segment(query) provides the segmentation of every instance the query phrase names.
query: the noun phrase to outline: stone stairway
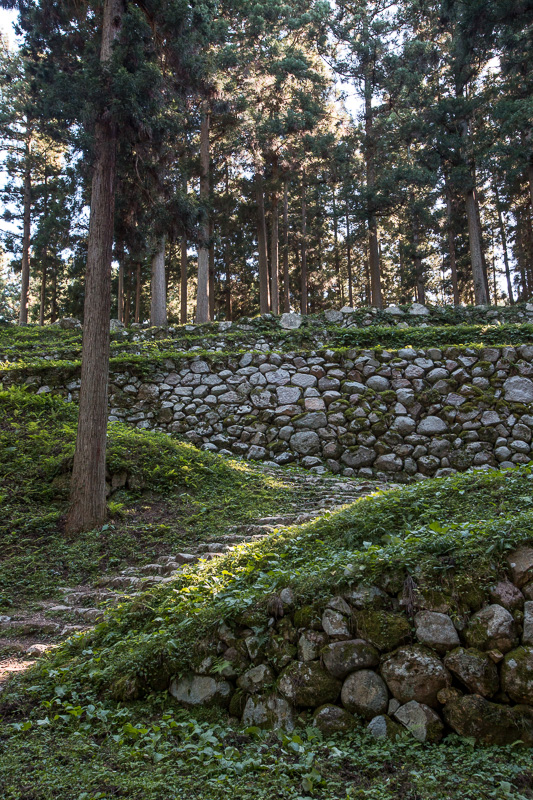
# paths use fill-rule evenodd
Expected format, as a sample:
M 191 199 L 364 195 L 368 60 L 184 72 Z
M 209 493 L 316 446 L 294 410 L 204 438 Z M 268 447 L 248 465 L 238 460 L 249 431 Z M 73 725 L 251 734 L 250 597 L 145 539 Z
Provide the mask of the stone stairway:
M 27 668 L 41 655 L 75 632 L 87 630 L 103 619 L 106 608 L 156 585 L 171 582 L 184 566 L 192 564 L 202 559 L 215 559 L 242 543 L 260 540 L 278 528 L 302 524 L 385 487 L 377 481 L 365 482 L 325 475 L 313 475 L 307 472 L 262 466 L 262 471 L 287 487 L 294 487 L 298 498 L 291 511 L 281 515 L 261 517 L 249 523 L 232 526 L 214 542 L 199 542 L 185 551 L 160 557 L 155 563 L 125 568 L 119 574 L 102 576 L 93 584 L 61 588 L 61 600 L 39 602 L 31 609 L 18 609 L 0 617 L 0 692 L 3 682 L 13 673 Z

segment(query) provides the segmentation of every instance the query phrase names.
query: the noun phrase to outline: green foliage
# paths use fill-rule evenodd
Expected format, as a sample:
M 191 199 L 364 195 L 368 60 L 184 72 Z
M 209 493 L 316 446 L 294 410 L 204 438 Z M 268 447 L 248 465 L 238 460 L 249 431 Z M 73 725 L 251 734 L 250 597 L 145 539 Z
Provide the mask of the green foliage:
M 220 559 L 184 569 L 171 583 L 151 590 L 131 604 L 123 604 L 88 636 L 77 637 L 58 650 L 54 656 L 52 670 L 64 669 L 66 682 L 89 683 L 101 689 L 113 687 L 122 695 L 124 686 L 135 695 L 143 694 L 160 682 L 162 675 L 188 669 L 195 644 L 224 618 L 230 622 L 252 607 L 267 620 L 266 602 L 269 595 L 291 585 L 299 604 L 318 603 L 359 580 L 374 581 L 384 574 L 408 573 L 422 590 L 443 587 L 459 597 L 476 574 L 476 585 L 482 588 L 502 573 L 502 555 L 516 543 L 533 540 L 533 515 L 531 493 L 533 474 L 529 466 L 510 471 L 475 472 L 371 495 L 340 511 L 299 527 L 276 531 L 261 542 L 242 545 Z M 41 679 L 48 683 L 49 667 L 44 667 Z
M 2 502 L 2 516 L 0 520 L 0 544 L 3 550 L 0 565 L 0 606 L 8 607 L 19 600 L 40 597 L 69 582 L 77 583 L 111 570 L 150 559 L 184 546 L 191 539 L 210 539 L 220 532 L 220 525 L 243 522 L 260 514 L 284 511 L 292 497 L 291 492 L 249 465 L 222 459 L 161 434 L 134 430 L 115 424 L 109 427 L 107 465 L 110 474 L 126 472 L 145 493 L 141 496 L 139 489 L 118 492 L 111 499 L 109 508 L 114 521 L 102 529 L 85 533 L 72 540 L 63 535 L 62 518 L 67 508 L 70 472 L 75 441 L 77 410 L 73 405 L 47 394 L 36 395 L 21 388 L 0 392 L 0 496 Z
M 455 800 L 529 800 L 533 771 L 530 751 L 522 747 L 478 748 L 453 736 L 440 745 L 422 745 L 406 734 L 395 742 L 377 741 L 364 730 L 326 739 L 305 719 L 293 734 L 263 732 L 255 726 L 244 731 L 233 729 L 216 711 L 196 717 L 170 707 L 165 697 L 154 697 L 151 705 L 124 706 L 102 701 L 87 693 L 73 693 L 58 685 L 50 700 L 37 703 L 30 717 L 4 725 L 10 744 L 0 755 L 0 784 L 5 800 L 101 800 L 225 800 L 230 795 L 238 800 L 279 798 L 283 800 L 350 800 L 357 798 L 375 800 L 433 800 L 437 797 Z

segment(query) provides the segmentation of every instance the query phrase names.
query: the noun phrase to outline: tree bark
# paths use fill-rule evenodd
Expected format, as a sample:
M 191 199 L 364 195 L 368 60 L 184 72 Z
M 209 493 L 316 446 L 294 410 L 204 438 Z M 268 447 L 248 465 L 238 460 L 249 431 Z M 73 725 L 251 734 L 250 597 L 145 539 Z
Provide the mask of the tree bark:
M 48 244 L 46 245 L 43 252 L 42 261 L 42 270 L 40 296 L 39 319 L 39 325 L 42 326 L 44 325 L 46 298 L 47 274 Z M 44 183 L 43 210 L 44 219 L 46 223 L 48 216 L 48 191 L 47 168 L 47 164 L 45 160 Z
M 124 323 L 124 262 L 125 256 L 123 243 L 122 242 L 117 255 L 119 264 L 118 275 L 117 298 L 117 317 L 120 322 Z
M 455 245 L 455 240 L 453 226 L 452 203 L 451 187 L 449 185 L 447 176 L 445 173 L 445 188 L 447 216 L 447 231 L 448 249 L 449 263 L 451 274 L 453 297 L 455 306 L 460 306 L 460 301 L 457 271 Z
M 496 207 L 500 231 L 500 237 L 502 246 L 504 261 L 506 279 L 509 301 L 511 306 L 514 305 L 514 299 L 509 260 L 507 238 L 505 226 L 498 189 L 496 184 L 494 184 L 495 197 L 496 201 Z
M 344 293 L 343 289 L 344 289 L 340 274 L 340 258 L 338 244 L 338 218 L 337 214 L 335 184 L 333 184 L 332 191 L 332 210 L 333 218 L 334 240 L 334 265 L 337 285 L 337 289 L 340 294 L 341 307 L 344 305 L 344 301 L 343 297 Z
M 50 318 L 51 323 L 55 322 L 58 316 L 57 288 L 57 268 L 55 265 L 52 270 L 52 284 Z
M 264 201 L 264 187 L 263 176 L 260 168 L 256 168 L 255 179 L 255 186 L 257 213 L 258 266 L 259 278 L 260 304 L 260 314 L 270 313 L 270 292 L 268 268 L 267 239 L 266 223 Z
M 125 287 L 124 314 L 124 323 L 127 328 L 130 324 L 131 314 L 131 300 L 133 281 L 133 268 L 130 266 L 127 273 L 127 279 L 125 282 Z
M 39 324 L 41 326 L 45 325 L 44 324 L 46 297 L 47 273 L 46 258 L 43 259 L 42 272 L 40 294 Z
M 290 294 L 289 261 L 289 234 L 288 211 L 288 183 L 285 179 L 284 186 L 283 221 L 283 305 L 285 314 L 290 312 Z
M 414 256 L 415 271 L 416 277 L 417 294 L 418 302 L 423 305 L 426 303 L 425 284 L 422 260 L 419 249 L 419 242 L 418 221 L 415 215 L 413 218 L 413 234 Z
M 304 171 L 302 178 L 301 216 L 302 220 L 301 225 L 301 234 L 302 238 L 301 247 L 301 314 L 308 314 L 308 302 L 307 297 L 308 293 L 307 286 L 307 216 L 306 193 L 306 179 Z
M 215 252 L 213 239 L 214 229 L 213 220 L 210 218 L 209 229 L 209 305 L 209 317 L 212 321 L 215 317 Z
M 200 237 L 198 251 L 198 273 L 196 323 L 204 323 L 210 320 L 209 292 L 209 220 L 207 207 L 209 202 L 210 188 L 209 182 L 210 164 L 209 131 L 210 125 L 210 113 L 205 102 L 201 120 L 200 163 L 201 170 L 200 179 L 200 201 L 204 207 L 204 218 L 200 228 Z
M 136 272 L 136 277 L 135 300 L 134 319 L 135 323 L 140 324 L 141 306 L 142 278 L 141 263 L 137 261 Z
M 474 291 L 475 303 L 478 305 L 488 304 L 489 302 L 487 279 L 484 257 L 481 228 L 479 222 L 479 218 L 477 204 L 477 200 L 474 189 L 468 189 L 465 194 L 465 202 L 469 236 L 469 245 Z
M 232 318 L 232 296 L 231 273 L 230 237 L 228 232 L 224 242 L 224 261 L 226 278 L 225 293 L 225 312 L 226 320 L 230 321 Z M 229 216 L 230 203 L 229 182 L 229 171 L 228 162 L 226 158 L 225 167 L 225 198 L 227 206 L 227 211 Z
M 167 300 L 166 287 L 165 264 L 166 236 L 164 235 L 158 238 L 155 252 L 153 254 L 151 262 L 151 292 L 150 315 L 150 326 L 167 326 Z
M 66 531 L 71 534 L 91 529 L 103 523 L 107 515 L 105 478 L 106 464 L 106 438 L 108 407 L 108 383 L 110 335 L 111 273 L 114 218 L 117 129 L 108 108 L 98 119 L 95 126 L 95 159 L 92 181 L 90 218 L 86 275 L 79 417 L 71 487 L 71 503 L 66 522 Z M 120 29 L 123 7 L 121 0 L 106 0 L 104 7 L 100 59 L 104 69 L 111 59 L 113 43 Z
M 279 206 L 278 183 L 278 164 L 276 158 L 273 165 L 273 191 L 271 195 L 271 257 L 270 261 L 271 269 L 271 287 L 272 295 L 271 302 L 273 314 L 279 315 Z
M 180 320 L 181 324 L 186 324 L 187 320 L 187 312 L 188 274 L 187 241 L 187 237 L 185 233 L 181 237 L 180 260 Z
M 369 194 L 375 189 L 375 148 L 373 128 L 372 93 L 372 85 L 370 73 L 370 65 L 366 65 L 364 75 L 365 121 L 365 156 L 367 189 Z M 382 295 L 377 223 L 374 211 L 370 207 L 367 212 L 368 224 L 369 262 L 371 285 L 371 302 L 374 307 L 381 308 L 383 304 Z
M 31 220 L 32 189 L 31 180 L 31 161 L 32 133 L 31 126 L 28 126 L 27 135 L 25 146 L 25 164 L 23 194 L 23 228 L 22 251 L 21 290 L 21 294 L 19 314 L 19 324 L 27 324 L 28 319 L 30 264 Z
M 353 285 L 352 276 L 351 243 L 350 225 L 348 207 L 346 205 L 346 228 L 347 260 L 348 288 L 349 307 L 353 307 Z

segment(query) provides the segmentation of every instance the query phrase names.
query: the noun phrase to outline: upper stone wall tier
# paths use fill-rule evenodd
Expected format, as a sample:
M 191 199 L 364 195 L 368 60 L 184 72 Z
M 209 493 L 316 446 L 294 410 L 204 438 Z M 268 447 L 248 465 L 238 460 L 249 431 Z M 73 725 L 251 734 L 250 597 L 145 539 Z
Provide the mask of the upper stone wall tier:
M 533 345 L 513 347 L 463 347 L 387 350 L 312 351 L 307 353 L 247 352 L 239 355 L 185 356 L 124 366 L 110 377 L 110 420 L 180 435 L 205 449 L 283 465 L 296 462 L 315 471 L 329 470 L 349 476 L 389 476 L 397 480 L 446 474 L 471 467 L 507 467 L 530 462 L 533 425 Z M 3 386 L 25 383 L 40 393 L 54 392 L 76 402 L 79 391 L 78 367 L 69 371 L 59 367 L 35 372 L 20 370 L 4 371 Z
M 140 355 L 158 352 L 224 352 L 251 349 L 262 351 L 315 349 L 329 347 L 372 347 L 380 345 L 391 348 L 406 346 L 423 347 L 446 344 L 477 343 L 500 345 L 533 341 L 533 305 L 525 303 L 511 307 L 427 307 L 416 304 L 409 306 L 391 306 L 383 310 L 367 308 L 332 310 L 305 316 L 293 313 L 276 316 L 269 314 L 230 322 L 224 321 L 202 324 L 172 325 L 164 327 L 150 327 L 147 323 L 126 328 L 116 320 L 111 320 L 111 356 L 118 356 L 126 353 Z M 81 354 L 81 323 L 74 318 L 66 318 L 50 326 L 0 326 L 0 362 L 19 365 L 44 360 L 77 360 Z

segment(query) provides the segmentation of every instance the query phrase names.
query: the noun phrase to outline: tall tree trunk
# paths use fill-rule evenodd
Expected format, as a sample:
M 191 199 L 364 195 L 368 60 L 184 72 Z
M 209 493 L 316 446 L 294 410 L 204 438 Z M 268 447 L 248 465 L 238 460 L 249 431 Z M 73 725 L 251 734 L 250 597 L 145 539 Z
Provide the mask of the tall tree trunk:
M 21 290 L 21 294 L 19 314 L 19 324 L 27 324 L 28 320 L 29 289 L 30 271 L 30 249 L 31 227 L 31 206 L 32 200 L 31 167 L 32 131 L 31 126 L 28 125 L 25 147 L 25 165 L 23 195 L 23 228 L 22 251 Z
M 471 153 L 469 121 L 463 118 L 459 120 L 459 129 L 461 140 L 462 157 L 470 175 L 470 181 L 464 192 L 465 206 L 469 236 L 469 247 L 475 302 L 478 306 L 490 303 L 486 265 L 483 247 L 479 208 L 476 191 L 475 163 Z M 463 89 L 459 88 L 457 94 L 462 98 L 464 93 Z
M 231 264 L 230 241 L 229 235 L 225 236 L 224 249 L 224 261 L 226 278 L 225 295 L 225 316 L 228 321 L 232 320 L 232 297 L 231 274 Z M 227 205 L 228 216 L 229 215 L 230 203 L 229 180 L 229 168 L 227 159 L 226 158 L 225 167 L 225 197 Z
M 301 235 L 302 239 L 301 244 L 301 314 L 308 314 L 308 306 L 307 267 L 307 216 L 306 193 L 306 177 L 304 172 L 302 178 L 301 216 Z
M 137 261 L 136 272 L 135 302 L 134 319 L 135 323 L 140 324 L 141 308 L 142 279 L 142 272 L 141 263 Z
M 50 322 L 53 323 L 57 320 L 58 314 L 57 282 L 57 266 L 54 266 L 52 270 L 52 286 L 51 297 Z
M 367 306 L 371 306 L 371 284 L 370 267 L 368 251 L 368 239 L 369 238 L 365 237 L 364 242 L 364 258 L 365 280 L 365 301 Z
M 375 147 L 373 127 L 372 94 L 372 82 L 369 63 L 365 67 L 364 87 L 365 109 L 365 146 L 366 180 L 367 189 L 370 195 L 374 190 L 375 186 Z M 377 222 L 373 208 L 368 208 L 368 228 L 369 262 L 371 285 L 371 302 L 374 307 L 381 308 L 383 304 L 382 295 L 380 262 L 378 240 Z
M 214 229 L 213 220 L 210 218 L 209 229 L 209 305 L 209 317 L 212 321 L 215 317 L 215 252 L 213 239 Z
M 336 189 L 335 184 L 333 184 L 332 191 L 332 208 L 333 218 L 334 240 L 334 264 L 337 287 L 337 289 L 340 293 L 340 301 L 342 307 L 344 305 L 343 296 L 344 293 L 340 273 L 340 257 L 338 245 L 338 218 L 336 204 Z
M 95 124 L 95 155 L 91 194 L 91 205 L 86 272 L 79 417 L 71 487 L 70 507 L 66 521 L 66 531 L 71 534 L 93 528 L 103 523 L 107 515 L 105 477 L 106 467 L 106 438 L 108 407 L 108 389 L 111 289 L 111 271 L 114 217 L 117 128 L 107 108 Z M 113 43 L 120 29 L 123 10 L 122 0 L 105 0 L 103 17 L 100 59 L 104 69 L 111 58 Z
M 118 275 L 117 300 L 117 317 L 120 322 L 124 323 L 124 259 L 125 261 L 124 245 L 121 241 L 117 254 L 119 264 Z
M 131 300 L 133 281 L 133 268 L 130 266 L 127 273 L 125 283 L 124 311 L 124 317 L 123 321 L 126 327 L 128 327 L 130 323 L 131 317 Z
M 353 288 L 352 271 L 351 248 L 351 243 L 350 222 L 349 218 L 348 205 L 346 207 L 346 232 L 347 240 L 346 238 L 347 250 L 347 262 L 348 284 L 348 290 L 349 306 L 353 308 Z
M 413 235 L 414 257 L 417 291 L 417 297 L 420 304 L 425 305 L 426 300 L 425 291 L 425 284 L 422 260 L 419 248 L 419 238 L 418 221 L 415 215 L 413 215 Z
M 272 312 L 277 315 L 279 314 L 279 209 L 278 178 L 279 172 L 277 158 L 273 162 L 273 191 L 271 195 L 271 256 L 270 260 L 271 268 L 271 283 L 272 299 L 271 297 Z
M 200 238 L 198 250 L 198 274 L 196 320 L 197 324 L 208 322 L 210 318 L 209 297 L 209 220 L 207 210 L 210 193 L 209 177 L 210 173 L 210 151 L 209 140 L 210 114 L 205 101 L 202 113 L 200 151 L 200 165 L 201 169 L 200 180 L 200 201 L 204 207 L 204 218 L 200 228 Z
M 290 312 L 290 289 L 289 266 L 289 234 L 288 211 L 288 183 L 286 178 L 284 184 L 283 222 L 283 305 L 285 314 Z
M 514 299 L 509 260 L 507 238 L 505 226 L 498 188 L 495 182 L 494 188 L 500 233 L 500 237 L 502 246 L 505 270 L 506 279 L 509 301 L 511 306 L 514 305 Z
M 42 326 L 44 325 L 46 298 L 47 272 L 46 257 L 43 260 L 40 293 L 39 325 Z
M 167 305 L 166 286 L 165 263 L 166 237 L 164 234 L 158 238 L 155 251 L 153 254 L 151 262 L 151 291 L 150 314 L 150 326 L 167 326 Z
M 257 213 L 258 264 L 260 299 L 260 313 L 263 314 L 270 312 L 270 292 L 268 268 L 267 239 L 266 223 L 264 201 L 264 183 L 261 168 L 257 166 L 255 176 L 255 186 Z
M 184 233 L 181 238 L 180 257 L 180 320 L 181 324 L 186 324 L 187 320 L 188 280 L 188 264 L 187 251 L 188 247 L 186 234 Z
M 489 304 L 488 288 L 486 271 L 483 248 L 481 228 L 479 222 L 479 218 L 477 200 L 474 189 L 470 189 L 465 192 L 465 203 L 469 235 L 469 247 L 473 280 L 474 295 L 476 305 Z
M 46 298 L 47 272 L 48 246 L 46 243 L 43 253 L 40 296 L 39 319 L 39 325 L 42 326 L 44 325 Z M 43 216 L 46 224 L 48 217 L 48 196 L 47 163 L 45 159 L 44 174 L 44 185 L 43 208 Z
M 447 231 L 448 249 L 449 263 L 451 274 L 453 297 L 455 306 L 460 306 L 460 301 L 457 271 L 455 245 L 455 241 L 453 225 L 452 202 L 452 197 L 451 188 L 449 184 L 447 175 L 445 172 L 445 188 L 447 216 Z

